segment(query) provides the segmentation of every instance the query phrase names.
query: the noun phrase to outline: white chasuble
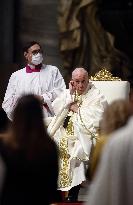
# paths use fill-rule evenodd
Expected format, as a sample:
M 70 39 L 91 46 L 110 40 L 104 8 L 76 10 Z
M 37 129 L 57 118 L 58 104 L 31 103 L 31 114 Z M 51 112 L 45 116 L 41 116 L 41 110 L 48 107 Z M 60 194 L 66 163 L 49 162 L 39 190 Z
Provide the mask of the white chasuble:
M 60 161 L 58 185 L 58 189 L 64 191 L 68 191 L 73 187 L 80 184 L 86 180 L 85 172 L 86 170 L 86 166 L 88 163 L 89 158 L 92 144 L 92 140 L 96 137 L 97 133 L 97 128 L 98 130 L 100 120 L 105 107 L 106 107 L 107 103 L 104 96 L 100 92 L 93 84 L 89 83 L 89 86 L 83 94 L 79 96 L 79 104 L 78 113 L 69 112 L 69 107 L 70 103 L 74 101 L 75 96 L 70 94 L 69 90 L 65 90 L 60 96 L 55 99 L 52 105 L 56 116 L 52 118 L 52 119 L 48 127 L 48 132 L 58 145 L 60 154 Z M 70 118 L 66 129 L 63 126 L 64 121 L 67 116 L 71 117 Z

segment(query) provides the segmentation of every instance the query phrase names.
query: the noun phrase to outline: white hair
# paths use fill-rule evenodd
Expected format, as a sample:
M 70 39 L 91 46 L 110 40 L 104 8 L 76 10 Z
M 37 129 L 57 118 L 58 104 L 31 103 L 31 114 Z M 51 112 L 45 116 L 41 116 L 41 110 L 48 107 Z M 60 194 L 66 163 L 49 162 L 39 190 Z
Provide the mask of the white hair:
M 82 73 L 84 75 L 88 77 L 88 73 L 86 69 L 85 71 L 85 69 L 81 67 L 82 68 L 78 67 L 80 68 L 75 68 L 72 73 L 72 78 L 74 78 L 77 73 Z

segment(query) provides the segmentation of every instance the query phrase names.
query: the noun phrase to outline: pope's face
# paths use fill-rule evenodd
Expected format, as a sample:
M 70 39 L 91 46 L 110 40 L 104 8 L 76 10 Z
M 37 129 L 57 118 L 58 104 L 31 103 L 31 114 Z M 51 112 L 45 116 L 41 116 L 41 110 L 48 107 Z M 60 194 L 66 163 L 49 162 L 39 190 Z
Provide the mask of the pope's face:
M 89 81 L 88 77 L 85 73 L 79 72 L 80 73 L 76 73 L 73 78 L 72 80 L 75 88 L 77 91 L 79 95 L 84 93 L 84 92 L 86 89 L 88 85 Z

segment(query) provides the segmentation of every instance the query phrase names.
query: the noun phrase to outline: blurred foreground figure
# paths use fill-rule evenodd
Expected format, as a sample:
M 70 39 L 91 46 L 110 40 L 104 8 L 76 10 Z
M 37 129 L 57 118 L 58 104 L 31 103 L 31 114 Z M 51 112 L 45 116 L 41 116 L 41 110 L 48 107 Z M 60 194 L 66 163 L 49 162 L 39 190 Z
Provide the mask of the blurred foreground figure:
M 102 151 L 104 146 L 110 138 L 110 137 L 113 132 L 126 124 L 133 113 L 133 109 L 131 104 L 130 102 L 126 100 L 121 99 L 119 100 L 113 101 L 112 103 L 108 105 L 103 113 L 102 119 L 100 122 L 100 135 L 97 140 L 96 145 L 93 150 L 91 158 L 89 165 L 91 166 L 89 168 L 90 176 L 88 177 L 92 178 L 95 173 L 96 170 L 101 156 Z
M 44 126 L 42 107 L 41 102 L 36 96 L 32 95 L 26 95 L 19 99 L 17 104 L 14 110 L 13 117 L 13 121 L 9 130 L 6 134 L 1 136 L 0 141 L 0 154 L 5 164 L 6 170 L 5 178 L 0 201 L 0 205 L 24 205 L 43 204 L 47 205 L 56 200 L 56 195 L 58 172 L 58 154 L 56 146 L 54 142 L 48 136 Z
M 53 138 L 59 146 L 60 156 L 60 167 L 58 183 L 58 189 L 62 191 L 69 191 L 67 201 L 77 201 L 78 197 L 78 193 L 80 188 L 81 183 L 86 180 L 85 174 L 89 159 L 92 145 L 95 140 L 99 126 L 99 122 L 101 118 L 102 114 L 107 103 L 104 96 L 100 92 L 89 80 L 88 72 L 83 68 L 76 68 L 72 73 L 72 78 L 69 84 L 69 89 L 67 89 L 52 103 L 54 111 L 56 116 L 54 117 L 49 125 L 48 130 L 49 133 Z
M 93 182 L 90 188 L 88 196 L 88 201 L 85 205 L 132 205 L 133 203 L 133 117 L 131 117 L 131 118 L 126 126 L 113 133 L 108 143 L 105 147 L 103 151 L 103 153 L 100 164 Z

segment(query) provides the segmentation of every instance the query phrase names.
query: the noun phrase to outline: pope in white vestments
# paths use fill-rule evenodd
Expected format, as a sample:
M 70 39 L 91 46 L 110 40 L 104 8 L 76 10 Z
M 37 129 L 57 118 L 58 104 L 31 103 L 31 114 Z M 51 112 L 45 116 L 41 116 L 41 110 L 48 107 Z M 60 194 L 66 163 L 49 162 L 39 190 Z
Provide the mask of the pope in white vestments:
M 92 144 L 92 140 L 97 136 L 97 131 L 99 127 L 99 122 L 105 107 L 106 107 L 107 103 L 105 98 L 95 86 L 90 82 L 89 83 L 88 75 L 87 71 L 83 68 L 76 68 L 72 74 L 72 79 L 69 84 L 69 88 L 62 92 L 60 96 L 56 98 L 52 104 L 55 115 L 52 119 L 48 127 L 48 132 L 53 138 L 59 146 L 60 154 L 60 161 L 58 185 L 58 189 L 64 191 L 69 191 L 71 188 L 81 184 L 82 182 L 86 180 L 85 172 L 86 168 L 85 167 L 88 162 L 90 154 Z M 67 125 L 65 125 L 66 121 L 69 118 Z
M 7 114 L 8 118 L 12 120 L 12 113 L 19 97 L 22 95 L 32 93 L 30 94 L 34 94 L 39 97 L 42 101 L 44 106 L 43 105 L 44 115 L 45 117 L 54 115 L 53 108 L 52 110 L 51 102 L 66 88 L 64 80 L 58 68 L 54 66 L 42 64 L 43 59 L 42 55 L 41 46 L 36 42 L 30 42 L 26 48 L 24 50 L 24 55 L 27 61 L 27 66 L 24 68 L 13 73 L 10 78 L 2 105 L 2 107 Z

